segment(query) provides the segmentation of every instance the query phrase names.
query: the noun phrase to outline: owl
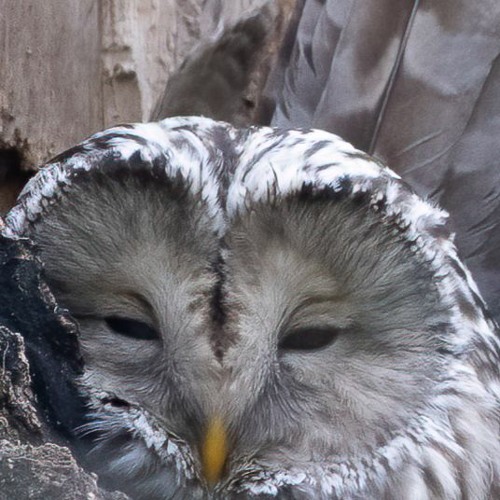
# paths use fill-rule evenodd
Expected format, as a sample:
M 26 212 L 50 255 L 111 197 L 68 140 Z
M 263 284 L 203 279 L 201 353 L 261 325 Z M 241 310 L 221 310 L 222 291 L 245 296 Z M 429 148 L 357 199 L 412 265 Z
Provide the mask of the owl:
M 247 99 L 238 100 L 267 45 L 268 14 L 243 23 L 184 66 L 160 102 L 154 123 L 121 125 L 95 135 L 50 161 L 30 182 L 5 220 L 4 236 L 32 241 L 58 309 L 72 315 L 68 332 L 64 359 L 52 369 L 44 345 L 30 354 L 37 394 L 52 426 L 69 441 L 84 467 L 97 473 L 102 485 L 141 500 L 188 499 L 489 499 L 500 498 L 500 339 L 498 334 L 497 211 L 494 122 L 484 108 L 492 109 L 500 9 L 487 0 L 427 5 L 389 1 L 381 4 L 333 0 L 299 2 L 261 97 L 273 109 L 265 126 L 251 126 Z M 203 112 L 234 124 L 194 116 L 163 118 L 169 108 L 180 114 Z M 459 86 L 445 54 L 462 68 Z M 220 10 L 217 0 L 204 4 Z M 479 20 L 470 32 L 470 18 Z
M 27 186 L 6 220 L 5 235 L 32 239 L 43 263 L 46 280 L 60 307 L 68 310 L 77 322 L 82 371 L 72 382 L 77 398 L 65 401 L 65 413 L 49 402 L 50 415 L 67 434 L 84 465 L 98 474 L 102 484 L 141 499 L 196 498 L 307 498 L 330 499 L 402 498 L 487 499 L 499 496 L 500 464 L 500 340 L 472 277 L 458 257 L 446 223 L 447 213 L 420 198 L 391 170 L 333 134 L 324 131 L 260 127 L 240 128 L 206 118 L 184 117 L 152 123 L 120 126 L 97 134 L 51 161 Z

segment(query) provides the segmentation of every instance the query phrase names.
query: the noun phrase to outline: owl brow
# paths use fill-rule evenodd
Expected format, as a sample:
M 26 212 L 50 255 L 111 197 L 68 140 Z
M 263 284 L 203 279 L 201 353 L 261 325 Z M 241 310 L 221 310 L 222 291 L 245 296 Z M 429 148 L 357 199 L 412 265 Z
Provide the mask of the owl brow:
M 315 305 L 327 303 L 337 303 L 342 301 L 347 298 L 348 295 L 345 291 L 344 293 L 334 294 L 330 294 L 312 295 L 307 297 L 300 301 L 298 305 L 293 308 L 290 313 L 290 317 L 301 311 Z
M 143 295 L 138 292 L 134 291 L 128 291 L 124 292 L 119 292 L 114 295 L 119 296 L 126 300 L 139 305 L 139 307 L 144 313 L 144 314 L 154 322 L 155 316 L 154 310 L 152 306 L 149 302 Z M 101 318 L 94 313 L 87 314 L 83 313 L 81 314 L 71 314 L 77 319 L 96 319 Z
M 154 310 L 152 306 L 148 300 L 140 293 L 136 291 L 127 291 L 120 294 L 127 299 L 139 304 L 139 305 L 144 311 L 147 315 L 153 319 L 155 317 Z
M 339 294 L 327 294 L 308 296 L 292 309 L 284 313 L 282 319 L 285 317 L 292 318 L 299 315 L 309 308 L 316 305 L 329 303 L 333 304 L 341 302 L 349 295 L 346 293 Z M 348 329 L 353 327 L 356 323 L 349 317 L 342 318 L 341 324 L 333 325 L 327 325 L 335 328 Z M 285 334 L 292 329 L 298 327 L 297 325 L 293 326 L 293 321 L 285 321 L 281 323 L 285 325 L 283 329 L 282 327 L 280 336 Z M 313 326 L 318 327 L 317 322 Z

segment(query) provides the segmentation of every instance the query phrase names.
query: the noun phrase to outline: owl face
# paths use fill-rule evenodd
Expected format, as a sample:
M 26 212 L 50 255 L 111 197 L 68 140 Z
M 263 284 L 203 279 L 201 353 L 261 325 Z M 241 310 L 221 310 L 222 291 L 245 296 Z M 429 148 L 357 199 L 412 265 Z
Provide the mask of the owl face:
M 92 172 L 79 183 L 65 192 L 57 207 L 49 210 L 44 218 L 33 227 L 49 283 L 61 305 L 69 310 L 79 325 L 81 350 L 86 367 L 81 383 L 85 387 L 96 388 L 106 394 L 106 404 L 116 411 L 116 407 L 133 405 L 147 411 L 153 420 L 174 435 L 191 443 L 199 443 L 213 395 L 217 390 L 219 364 L 213 354 L 210 341 L 213 320 L 212 297 L 218 282 L 213 269 L 218 257 L 218 237 L 202 200 L 188 192 L 185 186 L 162 177 L 143 177 L 125 168 L 105 176 L 100 172 Z M 79 430 L 81 436 L 100 443 L 90 451 L 90 461 L 107 469 L 111 457 L 115 457 L 114 465 L 105 474 L 111 487 L 124 488 L 115 478 L 121 476 L 121 469 L 129 471 L 135 467 L 143 475 L 156 467 L 146 447 L 143 451 L 146 459 L 140 468 L 136 447 L 132 446 L 132 455 L 128 452 L 129 440 L 120 433 L 115 436 L 116 415 L 96 415 Z M 148 486 L 137 492 L 135 479 L 129 489 L 134 495 L 155 497 L 155 490 Z M 172 478 L 161 475 L 157 482 L 172 483 Z M 163 494 L 173 491 L 161 485 Z M 125 439 L 126 447 L 116 442 Z M 104 433 L 109 439 L 96 438 Z
M 178 423 L 184 419 L 199 420 L 206 411 L 206 398 L 213 390 L 215 363 L 207 333 L 211 329 L 212 315 L 210 298 L 217 283 L 213 267 L 218 255 L 218 242 L 212 221 L 204 209 L 202 201 L 190 195 L 184 187 L 163 179 L 143 178 L 125 169 L 116 176 L 93 172 L 79 184 L 66 192 L 58 207 L 50 211 L 34 228 L 49 282 L 61 305 L 68 309 L 77 320 L 80 328 L 82 353 L 86 363 L 85 382 L 115 394 L 118 398 L 141 405 L 166 422 L 173 431 L 183 433 Z M 180 411 L 172 413 L 165 410 L 176 405 Z M 194 426 L 188 430 L 193 438 L 196 432 Z
M 232 432 L 242 453 L 255 446 L 255 435 L 261 436 L 260 452 L 274 450 L 304 462 L 317 461 L 326 456 L 357 456 L 385 438 L 388 430 L 400 427 L 425 406 L 440 376 L 442 360 L 438 353 L 448 312 L 440 302 L 429 265 L 395 235 L 393 227 L 371 211 L 364 200 L 329 200 L 324 194 L 294 196 L 274 204 L 259 204 L 233 222 L 228 237 L 227 277 L 225 294 L 229 318 L 227 328 L 239 336 L 224 357 L 224 365 L 228 372 L 224 406 L 231 409 Z
M 474 285 L 458 258 L 443 224 L 444 214 L 413 195 L 392 173 L 336 137 L 322 132 L 239 129 L 205 119 L 186 118 L 114 129 L 98 135 L 50 165 L 29 186 L 7 220 L 11 233 L 29 235 L 37 244 L 49 284 L 59 301 L 78 321 L 85 372 L 75 383 L 88 400 L 87 422 L 76 431 L 76 442 L 90 442 L 83 454 L 107 485 L 121 489 L 138 498 L 269 498 L 408 498 L 416 491 L 431 498 L 460 498 L 460 494 L 487 499 L 497 470 L 498 442 L 490 438 L 498 429 L 498 379 L 492 363 L 499 341 L 484 313 Z M 218 435 L 207 438 L 214 420 L 220 423 Z M 472 356 L 472 346 L 485 354 Z

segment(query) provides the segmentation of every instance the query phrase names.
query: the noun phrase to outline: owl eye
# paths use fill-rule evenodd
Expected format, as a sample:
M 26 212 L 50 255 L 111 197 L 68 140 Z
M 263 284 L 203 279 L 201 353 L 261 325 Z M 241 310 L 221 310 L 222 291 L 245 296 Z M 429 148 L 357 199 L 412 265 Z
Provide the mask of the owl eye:
M 320 349 L 329 345 L 334 342 L 342 330 L 332 327 L 315 327 L 313 328 L 303 328 L 294 330 L 283 338 L 279 343 L 279 348 L 293 350 L 313 350 Z
M 114 331 L 114 332 L 127 337 L 143 340 L 158 340 L 160 337 L 156 330 L 147 324 L 143 322 L 136 320 L 126 318 L 114 317 L 106 317 L 105 321 L 109 328 Z

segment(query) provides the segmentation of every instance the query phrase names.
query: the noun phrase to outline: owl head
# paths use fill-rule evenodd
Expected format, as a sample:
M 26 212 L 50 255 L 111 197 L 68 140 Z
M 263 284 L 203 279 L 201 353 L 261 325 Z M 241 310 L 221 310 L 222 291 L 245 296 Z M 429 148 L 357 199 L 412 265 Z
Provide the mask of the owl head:
M 240 129 L 204 118 L 174 118 L 157 123 L 120 126 L 94 136 L 55 159 L 30 182 L 7 218 L 7 234 L 32 238 L 44 265 L 46 278 L 60 305 L 68 309 L 78 324 L 84 371 L 73 383 L 86 402 L 82 424 L 70 431 L 83 461 L 98 473 L 105 484 L 125 491 L 135 498 L 489 498 L 499 480 L 500 343 L 471 276 L 457 257 L 444 212 L 417 197 L 393 172 L 332 134 L 315 130 Z

